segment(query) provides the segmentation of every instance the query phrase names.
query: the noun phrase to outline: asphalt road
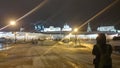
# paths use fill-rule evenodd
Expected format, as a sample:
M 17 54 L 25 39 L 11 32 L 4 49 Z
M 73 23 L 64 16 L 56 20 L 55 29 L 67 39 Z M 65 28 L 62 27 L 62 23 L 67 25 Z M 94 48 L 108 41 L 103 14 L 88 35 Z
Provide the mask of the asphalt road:
M 29 44 L 18 44 L 14 46 L 10 49 L 2 51 L 0 51 L 0 68 L 94 68 L 93 63 L 92 65 L 92 61 L 94 57 L 91 53 L 91 49 L 87 47 L 88 48 L 82 47 L 77 47 L 77 48 L 65 46 L 63 45 L 59 45 L 45 46 Z M 118 59 L 120 59 L 120 56 L 118 55 L 114 55 L 113 53 L 113 62 L 114 60 L 113 65 L 114 67 L 112 68 L 119 68 L 120 62 Z

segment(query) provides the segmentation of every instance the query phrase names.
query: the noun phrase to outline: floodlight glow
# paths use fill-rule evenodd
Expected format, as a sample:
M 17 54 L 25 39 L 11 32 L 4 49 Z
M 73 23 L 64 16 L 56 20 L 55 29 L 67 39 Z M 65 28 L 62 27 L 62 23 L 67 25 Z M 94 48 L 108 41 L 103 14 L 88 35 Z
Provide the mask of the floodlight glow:
M 10 21 L 10 25 L 16 25 L 16 22 L 14 21 Z
M 74 32 L 77 32 L 79 30 L 76 28 L 75 27 Z

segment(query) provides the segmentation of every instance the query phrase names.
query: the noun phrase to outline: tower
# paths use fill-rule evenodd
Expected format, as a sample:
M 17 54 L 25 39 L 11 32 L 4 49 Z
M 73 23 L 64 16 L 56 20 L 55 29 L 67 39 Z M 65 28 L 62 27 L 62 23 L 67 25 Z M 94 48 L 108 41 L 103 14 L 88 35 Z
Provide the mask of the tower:
M 92 31 L 89 23 L 88 22 L 87 32 L 91 32 Z

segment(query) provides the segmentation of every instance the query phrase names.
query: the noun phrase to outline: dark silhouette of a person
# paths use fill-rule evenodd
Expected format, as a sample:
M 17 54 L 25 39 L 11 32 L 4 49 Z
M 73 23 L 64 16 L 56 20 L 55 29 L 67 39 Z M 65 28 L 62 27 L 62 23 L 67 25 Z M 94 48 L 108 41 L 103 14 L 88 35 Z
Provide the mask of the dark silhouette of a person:
M 95 59 L 93 61 L 94 66 L 95 64 L 95 68 L 112 68 L 112 61 L 111 57 L 112 51 L 112 46 L 110 44 L 106 44 L 106 37 L 104 33 L 102 33 L 98 34 L 98 37 L 96 39 L 96 43 L 93 48 L 92 53 L 94 56 L 95 54 Z

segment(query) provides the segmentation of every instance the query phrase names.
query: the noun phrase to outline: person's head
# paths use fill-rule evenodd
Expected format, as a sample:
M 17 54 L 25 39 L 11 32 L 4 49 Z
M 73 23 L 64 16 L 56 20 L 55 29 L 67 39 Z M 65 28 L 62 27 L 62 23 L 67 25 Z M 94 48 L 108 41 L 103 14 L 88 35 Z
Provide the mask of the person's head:
M 106 37 L 104 33 L 100 33 L 100 35 L 99 33 L 96 39 L 97 43 L 98 44 L 106 44 Z

